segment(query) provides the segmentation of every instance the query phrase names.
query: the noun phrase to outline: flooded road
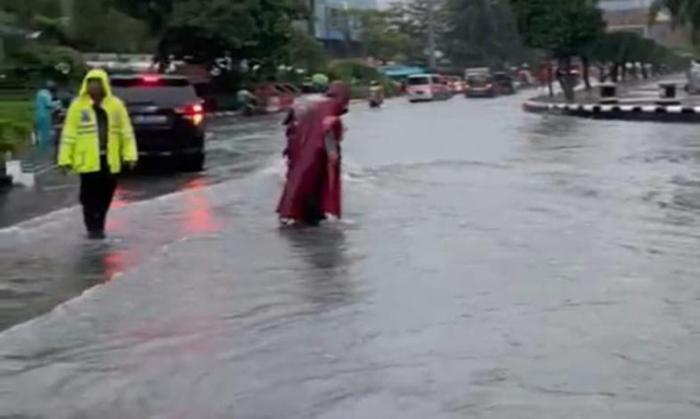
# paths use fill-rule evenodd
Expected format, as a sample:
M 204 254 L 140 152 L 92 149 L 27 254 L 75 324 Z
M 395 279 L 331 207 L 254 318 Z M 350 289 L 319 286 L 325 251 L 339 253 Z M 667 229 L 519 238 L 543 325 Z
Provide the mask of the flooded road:
M 524 96 L 482 101 L 457 98 L 447 102 L 411 105 L 398 100 L 375 112 L 358 105 L 347 118 L 349 130 L 344 147 L 346 220 L 314 229 L 279 230 L 273 212 L 283 178 L 280 128 L 268 120 L 248 146 L 256 159 L 229 180 L 210 182 L 206 176 L 186 179 L 176 192 L 131 203 L 126 192 L 112 213 L 109 242 L 85 243 L 76 207 L 0 230 L 2 320 L 7 325 L 25 321 L 0 332 L 0 417 L 17 418 L 430 418 L 635 418 L 697 418 L 700 414 L 700 295 L 698 245 L 700 241 L 700 143 L 695 126 L 596 121 L 524 114 L 519 108 Z

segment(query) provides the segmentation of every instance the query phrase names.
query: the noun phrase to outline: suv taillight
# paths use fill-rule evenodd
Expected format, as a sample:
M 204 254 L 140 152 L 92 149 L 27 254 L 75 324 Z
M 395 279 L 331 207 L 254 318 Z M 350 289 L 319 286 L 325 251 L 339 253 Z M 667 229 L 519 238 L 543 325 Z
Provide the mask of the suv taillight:
M 201 124 L 204 120 L 204 110 L 202 105 L 198 103 L 175 109 L 176 112 L 184 116 L 184 118 L 190 120 L 193 124 L 197 126 Z

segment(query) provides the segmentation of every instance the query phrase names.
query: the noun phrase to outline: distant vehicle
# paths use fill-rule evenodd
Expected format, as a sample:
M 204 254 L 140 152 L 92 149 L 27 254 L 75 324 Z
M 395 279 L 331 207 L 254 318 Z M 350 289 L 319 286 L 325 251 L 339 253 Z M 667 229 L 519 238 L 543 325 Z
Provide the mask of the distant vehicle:
M 461 77 L 457 76 L 446 76 L 445 78 L 453 92 L 453 93 L 458 94 L 460 94 L 464 92 L 465 83 L 463 79 Z
M 441 100 L 446 100 L 452 97 L 452 92 L 445 79 L 438 75 L 429 74 L 409 76 L 406 80 L 406 85 L 407 95 L 410 102 Z
M 512 76 L 505 72 L 495 72 L 492 77 L 493 83 L 497 94 L 504 95 L 511 95 L 516 93 L 515 81 Z
M 205 119 L 202 101 L 196 94 L 194 88 L 184 76 L 148 75 L 116 75 L 111 77 L 112 87 L 115 95 L 124 101 L 131 117 L 140 156 L 164 158 L 175 160 L 181 169 L 188 171 L 202 171 L 205 160 Z
M 492 79 L 489 75 L 482 74 L 480 75 L 472 75 L 467 78 L 465 89 L 465 95 L 467 98 L 484 97 L 492 98 L 496 96 L 497 92 Z
M 687 76 L 687 92 L 690 94 L 700 94 L 700 62 L 693 60 L 688 71 Z
M 473 76 L 490 76 L 491 72 L 489 68 L 487 67 L 474 67 L 470 68 L 465 69 L 465 79 L 467 79 Z

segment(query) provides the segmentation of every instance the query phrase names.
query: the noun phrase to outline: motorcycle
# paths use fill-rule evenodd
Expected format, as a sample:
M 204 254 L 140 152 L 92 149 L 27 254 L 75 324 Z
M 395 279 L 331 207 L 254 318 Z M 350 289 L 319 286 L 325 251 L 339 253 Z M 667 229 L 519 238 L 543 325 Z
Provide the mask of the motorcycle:
M 382 106 L 384 101 L 384 96 L 382 87 L 371 87 L 370 90 L 368 100 L 370 108 L 378 108 Z

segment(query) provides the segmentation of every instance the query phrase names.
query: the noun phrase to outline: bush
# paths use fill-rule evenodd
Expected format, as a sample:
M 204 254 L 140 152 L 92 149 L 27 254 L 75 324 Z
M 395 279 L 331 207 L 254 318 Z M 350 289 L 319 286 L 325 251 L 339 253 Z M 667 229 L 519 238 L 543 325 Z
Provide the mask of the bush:
M 371 81 L 383 78 L 383 75 L 374 68 L 360 62 L 351 60 L 338 60 L 331 63 L 328 68 L 328 72 L 332 80 L 342 80 L 354 84 L 367 84 Z
M 386 97 L 390 97 L 399 94 L 399 89 L 393 81 L 374 68 L 366 65 L 360 62 L 349 60 L 338 60 L 331 64 L 328 71 L 332 80 L 342 80 L 350 86 L 352 98 L 357 99 L 365 98 L 368 96 L 369 86 L 371 81 L 378 81 L 383 85 Z
M 6 102 L 0 102 L 0 161 L 3 160 L 6 152 L 16 153 L 29 144 L 28 141 L 33 130 L 33 114 L 31 102 L 11 101 Z

